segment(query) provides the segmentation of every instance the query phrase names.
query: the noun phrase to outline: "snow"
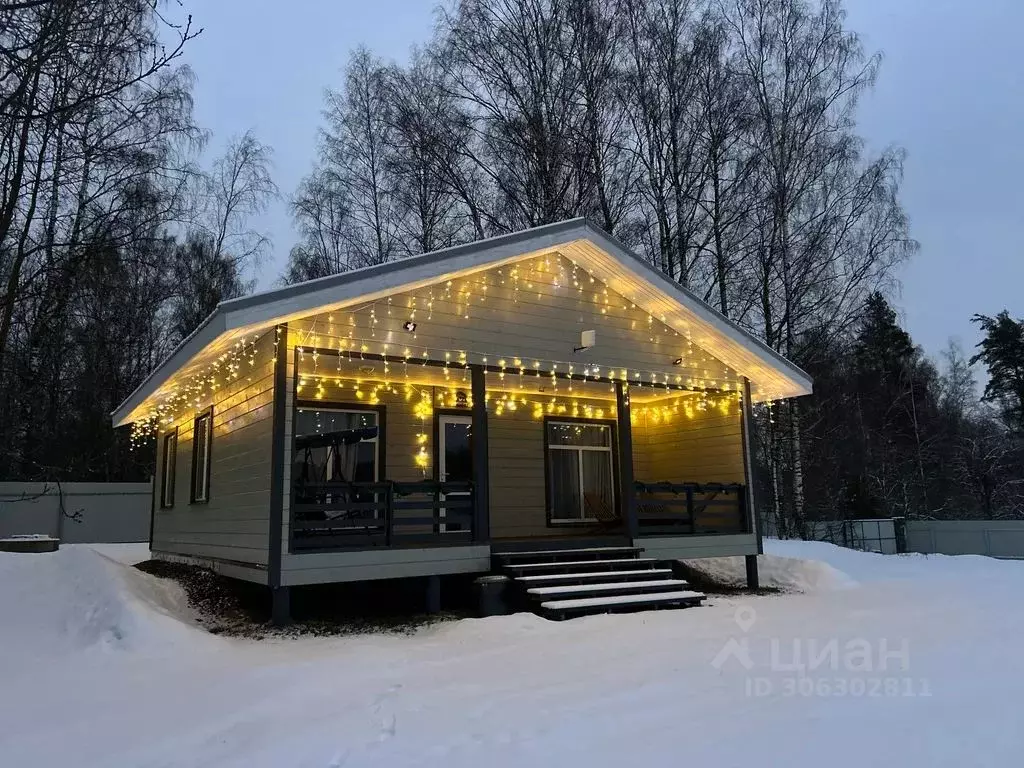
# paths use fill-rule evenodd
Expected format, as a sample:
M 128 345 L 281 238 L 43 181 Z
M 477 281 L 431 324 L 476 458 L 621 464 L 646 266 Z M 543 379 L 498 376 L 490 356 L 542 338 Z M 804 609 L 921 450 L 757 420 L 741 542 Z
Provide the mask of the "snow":
M 776 589 L 787 592 L 812 592 L 848 588 L 857 584 L 849 575 L 823 561 L 805 559 L 798 557 L 766 554 L 758 558 L 759 583 L 762 588 Z M 720 557 L 683 561 L 691 568 L 700 572 L 722 586 L 731 587 L 747 587 L 745 557 Z
M 710 597 L 705 607 L 549 622 L 529 614 L 441 623 L 410 634 L 256 641 L 214 637 L 193 623 L 179 588 L 125 566 L 139 554 L 71 544 L 52 554 L 0 554 L 0 766 L 334 766 L 587 766 L 660 765 L 916 766 L 1011 765 L 1020 763 L 1019 692 L 1024 676 L 1019 640 L 1024 632 L 1024 563 L 975 557 L 874 556 L 819 543 L 768 541 L 768 555 L 799 561 L 777 569 L 807 591 L 764 596 Z M 843 662 L 797 672 L 786 668 L 797 648 L 805 661 L 835 639 Z M 889 659 L 867 671 L 850 664 L 848 649 L 859 641 Z
M 540 604 L 543 608 L 551 610 L 560 610 L 604 606 L 612 606 L 631 605 L 648 602 L 658 602 L 676 600 L 691 600 L 703 598 L 703 593 L 691 591 L 672 591 L 659 593 L 644 593 L 627 595 L 569 599 L 544 602 Z
M 552 596 L 607 591 L 616 591 L 633 588 L 639 585 L 646 589 L 666 587 L 681 587 L 688 586 L 687 581 L 672 579 L 662 579 L 660 580 L 650 580 L 638 582 L 616 582 L 529 588 L 527 592 L 533 595 L 548 595 Z
M 672 574 L 672 569 L 653 569 L 649 569 L 588 572 L 575 572 L 567 575 L 562 573 L 524 576 L 516 577 L 515 581 L 533 584 L 555 581 L 565 581 L 567 577 L 573 580 L 612 578 L 627 576 L 661 574 Z

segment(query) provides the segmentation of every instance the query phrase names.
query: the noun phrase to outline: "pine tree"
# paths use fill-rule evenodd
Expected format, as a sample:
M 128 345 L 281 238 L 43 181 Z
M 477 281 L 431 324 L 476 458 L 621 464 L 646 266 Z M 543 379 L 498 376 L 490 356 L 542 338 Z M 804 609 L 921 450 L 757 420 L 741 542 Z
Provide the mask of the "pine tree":
M 1024 435 L 1024 320 L 1014 320 L 1005 309 L 993 318 L 978 314 L 972 318 L 981 328 L 985 335 L 977 346 L 981 350 L 971 358 L 971 363 L 983 362 L 988 369 L 989 379 L 983 396 L 984 400 L 998 404 L 1009 427 L 1018 433 Z

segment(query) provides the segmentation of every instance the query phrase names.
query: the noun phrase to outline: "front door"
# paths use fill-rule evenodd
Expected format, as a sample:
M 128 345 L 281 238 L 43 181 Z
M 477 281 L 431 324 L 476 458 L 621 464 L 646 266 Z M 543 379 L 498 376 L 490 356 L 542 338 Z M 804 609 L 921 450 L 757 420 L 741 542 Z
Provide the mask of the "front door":
M 440 414 L 438 418 L 438 433 L 439 481 L 444 482 L 471 482 L 473 478 L 472 455 L 472 417 L 467 415 L 458 415 Z M 441 532 L 467 530 L 464 521 L 457 522 L 440 523 Z M 449 493 L 448 496 L 469 496 L 468 492 Z M 442 506 L 440 516 L 445 518 L 445 511 Z

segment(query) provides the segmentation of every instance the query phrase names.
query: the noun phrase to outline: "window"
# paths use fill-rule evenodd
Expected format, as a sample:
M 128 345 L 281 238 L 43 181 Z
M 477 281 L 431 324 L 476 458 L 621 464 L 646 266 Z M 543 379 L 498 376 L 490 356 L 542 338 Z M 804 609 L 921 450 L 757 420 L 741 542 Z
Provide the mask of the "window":
M 174 506 L 174 488 L 176 469 L 177 429 L 166 434 L 163 439 L 163 446 L 161 480 L 161 507 L 166 509 Z
M 295 415 L 296 461 L 296 480 L 300 482 L 344 481 L 351 482 L 374 482 L 379 480 L 379 465 L 378 430 L 381 414 L 376 410 L 298 408 Z M 331 436 L 337 439 L 315 440 L 317 436 Z
M 551 523 L 588 522 L 610 519 L 616 515 L 613 464 L 613 437 L 610 425 L 592 423 L 548 421 L 546 425 L 546 440 L 548 471 L 548 514 Z
M 204 503 L 209 501 L 209 490 L 211 459 L 212 425 L 212 407 L 195 418 L 193 432 L 192 480 L 191 503 Z

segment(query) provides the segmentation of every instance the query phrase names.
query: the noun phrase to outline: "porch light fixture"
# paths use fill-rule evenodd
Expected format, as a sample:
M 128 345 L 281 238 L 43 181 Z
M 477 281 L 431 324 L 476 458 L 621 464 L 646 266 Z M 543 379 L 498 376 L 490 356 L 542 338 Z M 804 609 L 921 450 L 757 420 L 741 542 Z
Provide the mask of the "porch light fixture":
M 417 323 L 410 320 L 403 323 L 403 327 L 407 332 L 414 333 L 417 327 Z
M 676 357 L 671 363 L 675 366 L 681 366 L 683 362 L 683 358 L 681 357 Z

